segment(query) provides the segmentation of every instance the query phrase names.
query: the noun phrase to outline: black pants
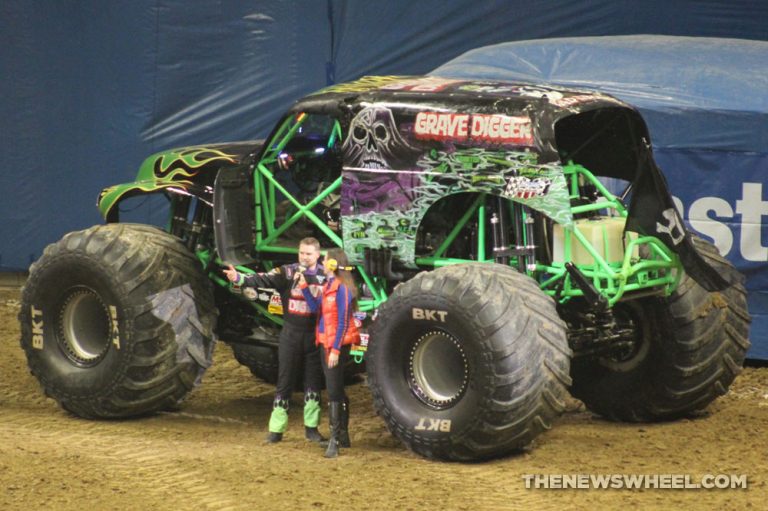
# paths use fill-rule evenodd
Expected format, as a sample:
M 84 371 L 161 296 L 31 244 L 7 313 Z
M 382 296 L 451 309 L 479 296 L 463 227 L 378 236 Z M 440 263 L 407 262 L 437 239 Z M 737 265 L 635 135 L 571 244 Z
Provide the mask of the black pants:
M 285 324 L 280 334 L 278 352 L 278 378 L 276 388 L 276 400 L 289 400 L 294 387 L 298 371 L 303 368 L 303 388 L 305 392 L 309 390 L 319 392 L 322 386 L 322 376 L 320 358 L 321 350 L 315 344 L 315 335 L 314 328 L 308 329 Z
M 321 348 L 322 367 L 325 379 L 328 396 L 328 400 L 333 402 L 336 401 L 341 402 L 347 399 L 344 386 L 344 369 L 349 357 L 350 346 L 343 346 L 340 352 L 338 364 L 334 368 L 329 368 L 327 364 L 327 353 L 325 349 Z

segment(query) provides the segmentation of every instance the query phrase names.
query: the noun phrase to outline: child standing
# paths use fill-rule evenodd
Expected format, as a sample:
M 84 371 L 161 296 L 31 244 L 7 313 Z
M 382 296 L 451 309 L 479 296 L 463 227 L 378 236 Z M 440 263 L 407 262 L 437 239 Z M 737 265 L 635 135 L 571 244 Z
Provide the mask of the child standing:
M 344 367 L 349 355 L 350 345 L 359 343 L 359 332 L 353 317 L 357 299 L 357 289 L 352 276 L 347 267 L 348 261 L 342 249 L 334 249 L 329 251 L 323 263 L 325 274 L 328 279 L 318 297 L 313 296 L 303 276 L 299 276 L 299 286 L 312 312 L 318 311 L 318 319 L 316 329 L 316 343 L 324 348 L 321 354 L 322 366 L 329 398 L 329 418 L 331 434 L 324 457 L 332 458 L 338 456 L 338 447 L 351 447 L 348 428 L 349 418 L 349 401 L 344 388 Z

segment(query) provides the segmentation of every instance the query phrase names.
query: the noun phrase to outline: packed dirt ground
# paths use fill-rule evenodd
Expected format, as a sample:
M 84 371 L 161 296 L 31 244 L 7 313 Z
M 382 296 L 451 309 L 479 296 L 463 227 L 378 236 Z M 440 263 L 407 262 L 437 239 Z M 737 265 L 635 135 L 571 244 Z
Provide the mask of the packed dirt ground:
M 0 290 L 0 510 L 54 509 L 59 510 L 259 510 L 327 509 L 406 510 L 605 509 L 764 509 L 768 493 L 768 368 L 747 368 L 727 393 L 698 418 L 657 424 L 621 424 L 604 421 L 575 404 L 528 452 L 489 462 L 464 464 L 428 461 L 408 451 L 390 435 L 374 411 L 365 382 L 350 386 L 352 447 L 335 460 L 324 460 L 318 447 L 305 441 L 297 405 L 283 443 L 272 445 L 263 444 L 274 387 L 255 380 L 247 369 L 236 363 L 228 346 L 218 345 L 214 365 L 179 410 L 141 419 L 118 421 L 87 421 L 71 416 L 42 395 L 19 346 L 18 290 Z M 688 474 L 694 482 L 706 474 L 747 474 L 749 489 L 527 489 L 524 475 L 592 474 Z

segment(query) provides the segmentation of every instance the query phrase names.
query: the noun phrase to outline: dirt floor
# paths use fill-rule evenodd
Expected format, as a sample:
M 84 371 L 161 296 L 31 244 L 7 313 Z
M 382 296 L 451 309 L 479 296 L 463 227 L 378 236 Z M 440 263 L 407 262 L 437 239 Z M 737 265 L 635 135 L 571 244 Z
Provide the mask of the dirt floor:
M 541 436 L 530 452 L 490 462 L 463 464 L 428 461 L 406 450 L 390 435 L 374 411 L 364 382 L 350 387 L 352 409 L 351 426 L 353 447 L 334 460 L 325 460 L 317 446 L 304 441 L 299 413 L 294 413 L 284 441 L 274 446 L 263 443 L 274 388 L 255 380 L 247 369 L 237 364 L 227 345 L 218 345 L 214 365 L 180 410 L 134 421 L 86 421 L 69 415 L 41 394 L 36 381 L 30 376 L 19 342 L 17 290 L 0 290 L 0 510 L 54 509 L 59 510 L 259 510 L 327 509 L 406 510 L 604 509 L 765 509 L 768 492 L 768 368 L 747 368 L 728 393 L 697 419 L 658 424 L 618 424 L 605 421 L 578 407 L 562 417 L 551 431 Z M 749 489 L 526 489 L 524 475 L 549 475 L 688 474 L 694 482 L 706 474 L 747 474 Z

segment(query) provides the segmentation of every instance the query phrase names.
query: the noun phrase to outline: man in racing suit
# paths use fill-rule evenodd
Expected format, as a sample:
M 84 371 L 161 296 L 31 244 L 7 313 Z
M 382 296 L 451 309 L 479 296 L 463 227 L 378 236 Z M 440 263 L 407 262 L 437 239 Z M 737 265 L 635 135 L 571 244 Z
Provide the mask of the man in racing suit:
M 320 417 L 320 391 L 323 379 L 319 350 L 315 343 L 315 332 L 316 314 L 309 309 L 297 281 L 301 272 L 312 292 L 318 294 L 325 279 L 323 267 L 317 263 L 320 256 L 320 245 L 316 238 L 303 238 L 299 245 L 298 262 L 278 267 L 267 273 L 247 274 L 238 273 L 231 264 L 224 272 L 228 279 L 236 285 L 277 289 L 281 295 L 284 324 L 279 337 L 278 354 L 278 377 L 267 439 L 269 443 L 280 442 L 287 427 L 289 403 L 297 371 L 303 366 L 305 438 L 315 442 L 324 441 L 317 428 Z

